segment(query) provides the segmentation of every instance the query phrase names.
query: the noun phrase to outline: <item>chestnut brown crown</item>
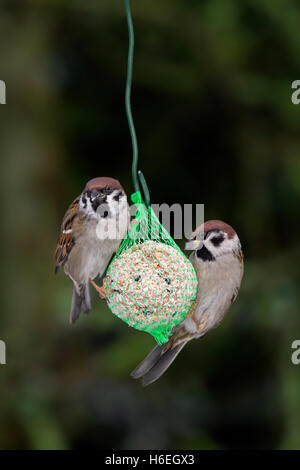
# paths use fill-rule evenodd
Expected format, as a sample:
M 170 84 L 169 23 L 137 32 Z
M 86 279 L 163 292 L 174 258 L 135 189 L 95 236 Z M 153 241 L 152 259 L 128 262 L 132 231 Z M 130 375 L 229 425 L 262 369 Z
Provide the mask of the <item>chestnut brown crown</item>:
M 83 192 L 90 191 L 95 190 L 93 189 L 101 190 L 109 186 L 112 190 L 120 190 L 124 191 L 119 181 L 115 179 L 108 177 L 96 177 L 87 182 Z
M 218 220 L 210 220 L 201 225 L 194 231 L 193 235 L 196 236 L 201 233 L 206 233 L 215 230 L 219 230 L 227 234 L 229 240 L 233 238 L 236 234 L 235 230 L 228 224 L 222 221 Z

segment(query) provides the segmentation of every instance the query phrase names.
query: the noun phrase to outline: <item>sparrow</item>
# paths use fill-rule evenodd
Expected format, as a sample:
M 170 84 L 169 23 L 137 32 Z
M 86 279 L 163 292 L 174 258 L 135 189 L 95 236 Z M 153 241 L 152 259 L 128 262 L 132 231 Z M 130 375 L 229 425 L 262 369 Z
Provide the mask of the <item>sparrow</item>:
M 165 345 L 157 345 L 141 363 L 134 370 L 130 375 L 136 379 L 142 377 L 142 385 L 146 386 L 157 380 L 168 368 L 186 344 L 193 339 L 201 338 L 212 329 L 217 327 L 222 321 L 230 307 L 236 298 L 241 284 L 244 269 L 243 256 L 240 240 L 234 229 L 226 223 L 218 220 L 210 220 L 199 226 L 192 234 L 185 246 L 185 250 L 191 250 L 192 252 L 189 258 L 195 269 L 198 280 L 198 286 L 196 298 L 187 317 L 173 329 L 172 336 Z
M 86 314 L 91 310 L 91 301 L 89 289 L 89 281 L 93 284 L 100 294 L 102 288 L 96 285 L 93 280 L 98 276 L 103 276 L 111 258 L 118 248 L 127 231 L 129 220 L 129 214 L 126 194 L 118 180 L 107 177 L 98 177 L 88 181 L 80 196 L 75 199 L 69 207 L 63 219 L 55 253 L 55 274 L 62 267 L 65 273 L 73 281 L 73 292 L 70 316 L 70 323 L 73 324 L 79 318 L 81 311 Z

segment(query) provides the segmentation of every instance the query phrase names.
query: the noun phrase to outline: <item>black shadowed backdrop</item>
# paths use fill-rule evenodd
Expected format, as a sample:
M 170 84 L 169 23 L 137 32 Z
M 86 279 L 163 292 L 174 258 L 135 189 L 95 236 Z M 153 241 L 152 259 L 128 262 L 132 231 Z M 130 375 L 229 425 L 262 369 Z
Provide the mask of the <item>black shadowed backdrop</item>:
M 7 105 L 0 105 L 1 195 L 2 230 L 0 339 L 7 344 L 7 365 L 0 365 L 0 449 L 156 449 L 300 448 L 300 367 L 291 363 L 291 343 L 300 337 L 299 297 L 300 107 L 291 103 L 291 82 L 300 78 L 300 10 L 296 1 L 180 0 L 132 1 L 136 38 L 133 98 L 133 109 L 140 148 L 140 166 L 148 180 L 153 203 L 205 203 L 205 219 L 218 218 L 231 224 L 239 234 L 245 254 L 245 276 L 239 296 L 222 325 L 201 340 L 189 343 L 160 381 L 145 389 L 128 374 L 155 344 L 151 336 L 132 329 L 112 315 L 107 306 L 93 295 L 93 311 L 72 327 L 68 322 L 72 283 L 61 273 L 54 277 L 54 251 L 62 217 L 69 203 L 81 192 L 88 180 L 95 176 L 118 177 L 129 195 L 131 191 L 131 143 L 125 115 L 124 98 L 128 37 L 122 0 L 41 0 L 1 1 L 0 11 L 0 79 L 7 83 Z

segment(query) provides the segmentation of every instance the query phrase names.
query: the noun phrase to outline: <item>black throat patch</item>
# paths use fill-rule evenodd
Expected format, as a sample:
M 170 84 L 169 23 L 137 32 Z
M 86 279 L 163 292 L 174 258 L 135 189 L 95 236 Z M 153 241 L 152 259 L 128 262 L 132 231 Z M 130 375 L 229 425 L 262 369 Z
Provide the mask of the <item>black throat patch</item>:
M 215 259 L 215 258 L 209 250 L 203 245 L 201 249 L 197 250 L 196 254 L 198 255 L 196 256 L 204 261 L 214 261 Z

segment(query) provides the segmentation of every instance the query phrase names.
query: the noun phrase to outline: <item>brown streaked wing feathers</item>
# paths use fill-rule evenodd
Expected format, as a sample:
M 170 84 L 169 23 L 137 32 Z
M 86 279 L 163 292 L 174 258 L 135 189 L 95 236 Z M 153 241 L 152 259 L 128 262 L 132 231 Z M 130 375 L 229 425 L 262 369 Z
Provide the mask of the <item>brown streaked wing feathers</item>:
M 63 219 L 61 227 L 61 232 L 59 236 L 55 252 L 55 260 L 56 262 L 55 271 L 56 274 L 60 267 L 64 265 L 67 260 L 70 253 L 75 243 L 74 238 L 72 233 L 63 233 L 63 231 L 67 231 L 72 229 L 74 218 L 78 215 L 79 199 L 81 198 L 77 197 L 72 203 L 69 207 Z
M 177 346 L 183 342 L 186 342 L 194 338 L 195 334 L 187 331 L 183 325 L 179 324 L 174 328 L 173 334 L 170 338 L 168 342 L 164 347 L 163 352 L 165 352 L 170 349 L 174 349 Z M 203 334 L 206 332 L 207 320 L 207 315 L 204 315 L 200 321 L 194 316 L 196 312 L 197 302 L 196 299 L 192 305 L 188 314 L 186 318 L 190 317 L 194 320 L 197 327 L 197 334 Z

